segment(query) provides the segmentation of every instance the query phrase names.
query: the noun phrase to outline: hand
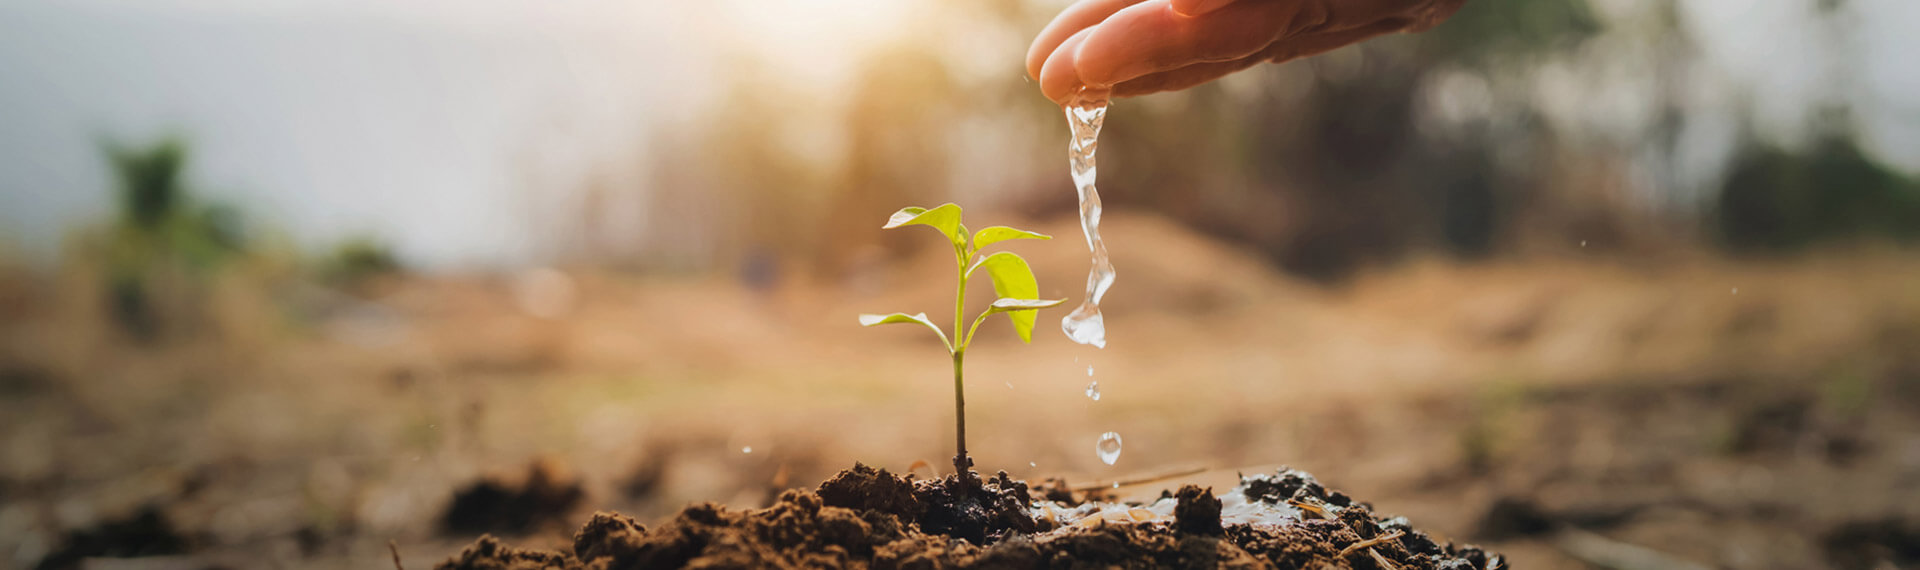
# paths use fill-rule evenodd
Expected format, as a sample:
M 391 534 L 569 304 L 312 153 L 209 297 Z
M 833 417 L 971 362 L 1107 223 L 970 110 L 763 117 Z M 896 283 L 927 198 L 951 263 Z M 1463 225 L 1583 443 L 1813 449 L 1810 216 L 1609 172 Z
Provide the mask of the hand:
M 1084 86 L 1110 87 L 1114 96 L 1129 96 L 1189 88 L 1263 62 L 1279 62 L 1322 53 L 1378 35 L 1429 29 L 1455 12 L 1466 0 L 1083 0 L 1065 9 L 1037 36 L 1027 56 L 1027 68 L 1048 98 L 1060 103 Z

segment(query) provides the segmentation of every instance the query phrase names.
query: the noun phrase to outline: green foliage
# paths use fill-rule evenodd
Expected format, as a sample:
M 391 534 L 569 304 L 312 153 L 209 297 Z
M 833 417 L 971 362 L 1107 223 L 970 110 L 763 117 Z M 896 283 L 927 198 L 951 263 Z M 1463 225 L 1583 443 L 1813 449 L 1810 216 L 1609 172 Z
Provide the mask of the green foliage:
M 221 267 L 246 255 L 250 247 L 243 218 L 238 210 L 221 204 L 196 199 L 186 177 L 189 145 L 179 137 L 166 137 L 146 145 L 106 142 L 100 145 L 116 186 L 117 220 L 97 238 L 91 251 L 106 263 L 105 290 L 113 319 L 136 339 L 155 340 L 167 329 L 190 328 L 205 301 L 207 278 Z
M 1027 239 L 1050 240 L 1051 236 L 1004 226 L 992 226 L 978 231 L 973 234 L 973 244 L 976 249 L 983 249 L 988 246 L 1003 241 L 1018 239 Z
M 1601 32 L 1601 24 L 1585 0 L 1477 0 L 1467 3 L 1454 15 L 1441 25 L 1421 35 L 1419 39 L 1427 48 L 1422 51 L 1427 56 L 1474 66 L 1486 65 L 1490 59 L 1524 57 L 1568 49 Z
M 1795 155 L 1772 149 L 1750 152 L 1736 161 L 1722 187 L 1715 213 L 1720 236 L 1724 244 L 1735 250 L 1789 250 L 1822 241 L 1880 237 L 1903 241 L 1920 240 L 1920 184 L 1885 168 L 1864 155 L 1849 138 L 1833 138 L 1818 143 L 1810 153 Z
M 180 138 L 168 137 L 146 147 L 136 147 L 110 142 L 103 145 L 119 187 L 119 197 L 123 220 L 131 226 L 154 229 L 173 216 L 178 209 L 185 193 L 181 181 L 188 154 L 187 146 Z
M 1003 300 L 1017 300 L 1034 299 L 1038 297 L 1037 282 L 1027 262 L 1016 254 L 1008 252 L 998 252 L 981 259 L 972 267 L 967 270 L 967 274 L 972 274 L 976 269 L 985 268 L 992 279 L 996 294 Z M 1029 310 L 1007 313 L 1022 341 L 1030 342 L 1032 329 L 1035 322 L 1035 314 Z
M 1016 314 L 1028 311 L 1053 307 L 1061 304 L 1065 300 L 1018 299 L 1012 298 L 1001 298 L 991 304 L 986 314 L 1010 313 Z
M 911 315 L 903 313 L 893 313 L 888 315 L 868 314 L 862 314 L 858 316 L 862 326 L 873 326 L 885 324 L 916 323 L 926 326 L 938 335 L 942 342 L 951 351 L 953 347 L 942 330 L 928 319 L 925 313 L 919 313 Z
M 338 244 L 320 262 L 319 271 L 321 278 L 336 285 L 355 285 L 375 276 L 395 274 L 402 270 L 402 265 L 390 246 L 383 241 L 369 236 L 361 236 L 348 239 Z
M 1052 239 L 1044 234 L 1002 226 L 989 227 L 970 235 L 961 219 L 961 208 L 951 203 L 931 208 L 905 207 L 893 214 L 882 229 L 890 229 L 913 225 L 924 225 L 938 230 L 949 240 L 955 256 L 957 279 L 953 333 L 950 337 L 922 313 L 861 314 L 858 319 L 863 326 L 906 323 L 917 323 L 933 330 L 950 353 L 954 372 L 956 415 L 956 442 L 958 450 L 954 458 L 955 471 L 964 478 L 970 477 L 972 461 L 967 458 L 965 439 L 963 362 L 965 353 L 981 323 L 994 314 L 1007 314 L 1023 342 L 1030 342 L 1037 310 L 1057 306 L 1066 300 L 1039 300 L 1037 282 L 1028 263 L 1018 255 L 1010 252 L 997 252 L 975 260 L 981 249 L 989 245 L 1013 239 Z M 997 298 L 988 309 L 979 313 L 968 328 L 962 330 L 967 285 L 974 272 L 983 267 L 993 282 Z
M 949 203 L 933 208 L 908 207 L 895 212 L 882 229 L 891 229 L 914 225 L 929 226 L 945 235 L 953 246 L 960 273 L 957 291 L 955 329 L 951 340 L 921 314 L 859 315 L 863 326 L 915 322 L 923 324 L 942 334 L 942 339 L 952 353 L 961 354 L 969 344 L 980 322 L 992 314 L 1006 313 L 1023 341 L 1030 342 L 1035 320 L 1034 310 L 1060 305 L 1065 300 L 1039 301 L 1037 281 L 1028 263 L 1018 255 L 1010 252 L 996 252 L 969 265 L 983 247 L 1012 239 L 1052 239 L 1045 234 L 1003 226 L 987 227 L 970 237 L 961 221 L 962 211 L 959 206 Z M 991 278 L 999 301 L 978 316 L 971 328 L 963 332 L 961 326 L 966 286 L 974 271 L 984 267 Z
M 968 237 L 964 228 L 960 223 L 961 209 L 956 205 L 949 203 L 930 209 L 915 207 L 903 208 L 892 215 L 882 229 L 892 229 L 912 225 L 926 225 L 939 231 L 948 238 L 956 248 L 966 247 Z

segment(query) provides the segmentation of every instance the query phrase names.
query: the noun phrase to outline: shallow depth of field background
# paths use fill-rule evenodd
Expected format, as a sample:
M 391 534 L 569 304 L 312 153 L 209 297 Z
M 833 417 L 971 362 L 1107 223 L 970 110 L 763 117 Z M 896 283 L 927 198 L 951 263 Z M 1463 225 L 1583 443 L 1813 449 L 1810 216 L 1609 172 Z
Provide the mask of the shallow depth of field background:
M 950 370 L 937 342 L 914 328 L 859 329 L 856 312 L 926 311 L 945 324 L 953 270 L 933 231 L 878 229 L 897 207 L 959 202 L 972 226 L 1021 225 L 1058 238 L 1012 245 L 1035 265 L 1044 296 L 1080 299 L 1088 261 L 1066 172 L 1064 120 L 1023 75 L 1027 41 L 1065 2 L 1012 0 L 624 2 L 33 0 L 0 4 L 0 568 L 70 568 L 99 556 L 156 555 L 134 564 L 293 568 L 382 568 L 392 539 L 409 567 L 427 567 L 484 531 L 557 545 L 595 508 L 655 519 L 693 500 L 752 507 L 860 461 L 901 471 L 952 456 Z M 1920 564 L 1920 120 L 1920 4 L 1901 0 L 1473 0 L 1442 27 L 1246 73 L 1195 90 L 1117 102 L 1101 142 L 1101 184 L 1118 280 L 1107 299 L 1108 349 L 1072 345 L 1045 311 L 1029 347 L 994 320 L 968 358 L 969 442 L 981 470 L 1091 484 L 1208 470 L 1127 488 L 1136 494 L 1288 464 L 1447 538 L 1489 544 L 1525 568 L 1578 568 L 1620 560 L 1750 569 Z M 1125 438 L 1117 465 L 1100 464 L 1092 445 L 1107 430 Z

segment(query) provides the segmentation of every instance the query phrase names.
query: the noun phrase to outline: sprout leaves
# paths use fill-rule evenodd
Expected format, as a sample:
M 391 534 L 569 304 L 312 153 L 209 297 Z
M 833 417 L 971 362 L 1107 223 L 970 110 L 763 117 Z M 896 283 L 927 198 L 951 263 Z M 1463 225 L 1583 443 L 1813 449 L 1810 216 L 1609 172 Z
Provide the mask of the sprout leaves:
M 1037 282 L 1027 262 L 1016 254 L 1008 252 L 998 252 L 983 258 L 968 271 L 969 276 L 976 269 L 984 268 L 992 278 L 995 291 L 1002 301 L 1015 300 L 1032 300 L 1038 298 Z M 1008 316 L 1023 342 L 1030 342 L 1036 316 L 1029 310 L 1007 308 Z M 994 305 L 999 308 L 999 300 Z
M 997 300 L 989 307 L 988 314 L 1005 312 L 1026 311 L 1042 309 L 1057 306 L 1065 302 L 1065 299 L 1046 300 L 1036 299 L 1022 299 L 1002 298 Z
M 893 313 L 888 315 L 872 314 L 859 314 L 860 325 L 869 327 L 886 324 L 909 323 L 916 323 L 924 325 L 935 332 L 951 350 L 951 344 L 939 327 L 932 323 L 924 313 L 910 315 L 903 313 Z
M 949 203 L 930 209 L 915 207 L 903 208 L 892 215 L 882 229 L 891 229 L 911 225 L 926 225 L 932 227 L 948 237 L 956 247 L 964 247 L 967 242 L 967 235 L 960 222 L 962 212 L 960 206 Z
M 1037 282 L 1028 263 L 1017 254 L 1001 252 L 986 256 L 966 268 L 966 263 L 982 248 L 1005 241 L 1023 239 L 1050 240 L 1052 236 L 1005 226 L 991 226 L 972 233 L 961 222 L 962 208 L 949 202 L 933 208 L 907 207 L 894 213 L 882 229 L 890 229 L 913 225 L 925 225 L 940 231 L 953 245 L 956 258 L 965 270 L 961 276 L 961 289 L 977 269 L 985 268 L 992 279 L 998 300 L 975 320 L 974 329 L 990 314 L 1006 313 L 1023 342 L 1030 342 L 1036 319 L 1033 311 L 1058 305 L 1065 300 L 1039 300 Z M 935 331 L 951 351 L 963 351 L 973 335 L 973 329 L 961 334 L 956 321 L 955 337 L 951 340 L 922 314 L 912 315 L 895 313 L 889 315 L 861 314 L 860 321 L 863 326 L 912 322 L 921 324 Z
M 989 245 L 1003 241 L 1018 239 L 1028 239 L 1051 240 L 1051 236 L 1025 230 L 1003 226 L 992 226 L 980 230 L 973 235 L 973 245 L 976 250 L 983 249 Z

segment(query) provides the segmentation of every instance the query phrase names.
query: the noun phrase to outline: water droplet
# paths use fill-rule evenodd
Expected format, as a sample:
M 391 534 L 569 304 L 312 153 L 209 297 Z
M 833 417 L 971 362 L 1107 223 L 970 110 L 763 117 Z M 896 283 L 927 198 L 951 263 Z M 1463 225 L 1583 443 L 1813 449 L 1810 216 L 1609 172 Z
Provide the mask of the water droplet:
M 1091 364 L 1087 368 L 1087 375 L 1090 377 L 1094 375 L 1094 368 Z
M 1030 461 L 1029 463 L 1030 467 L 1037 467 L 1037 463 L 1033 462 Z
M 1107 432 L 1102 434 L 1096 444 L 1096 452 L 1101 461 L 1107 465 L 1114 465 L 1119 457 L 1122 450 L 1122 439 L 1116 432 Z
M 1099 401 L 1101 398 L 1101 394 L 1098 383 L 1097 381 L 1092 381 L 1086 388 L 1085 395 L 1093 401 Z
M 1739 291 L 1737 287 L 1736 288 L 1732 288 L 1731 293 L 1732 294 L 1737 295 Z
M 1014 388 L 1010 381 L 1003 381 L 1007 388 L 1012 389 Z
M 1112 483 L 1112 489 L 1116 489 L 1120 488 L 1120 484 L 1117 480 L 1116 482 Z
M 1082 344 L 1088 344 L 1101 348 L 1105 347 L 1104 328 L 1104 318 L 1096 306 L 1082 305 L 1062 320 L 1063 330 L 1072 341 Z
M 1579 247 L 1585 248 L 1587 245 L 1587 240 L 1581 240 L 1579 245 L 1581 246 Z
M 744 454 L 752 454 L 752 446 L 745 446 L 740 450 Z

